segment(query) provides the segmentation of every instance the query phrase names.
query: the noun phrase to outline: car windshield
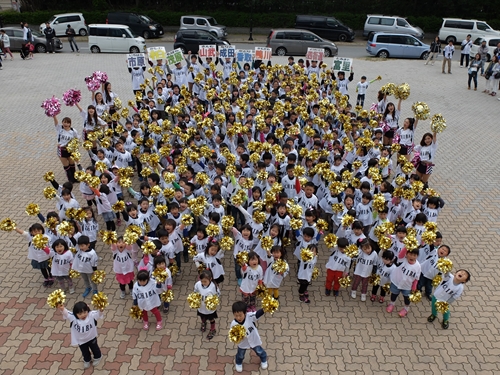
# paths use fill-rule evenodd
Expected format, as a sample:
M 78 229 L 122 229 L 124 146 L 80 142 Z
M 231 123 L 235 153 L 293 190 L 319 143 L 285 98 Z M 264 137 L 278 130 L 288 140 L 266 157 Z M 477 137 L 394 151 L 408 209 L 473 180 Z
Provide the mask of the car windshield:
M 480 45 L 483 39 L 484 38 L 479 37 L 477 38 L 476 39 L 473 44 L 476 45 Z
M 48 22 L 50 23 L 54 21 L 56 18 L 56 16 L 52 16 L 49 20 Z
M 139 17 L 144 21 L 148 23 L 154 23 L 154 21 L 150 18 L 148 16 L 140 15 Z
M 33 35 L 36 37 L 41 37 L 43 36 L 40 32 L 33 30 L 31 30 Z
M 213 26 L 218 25 L 217 21 L 214 18 L 210 17 L 208 18 L 207 19 L 208 23 Z

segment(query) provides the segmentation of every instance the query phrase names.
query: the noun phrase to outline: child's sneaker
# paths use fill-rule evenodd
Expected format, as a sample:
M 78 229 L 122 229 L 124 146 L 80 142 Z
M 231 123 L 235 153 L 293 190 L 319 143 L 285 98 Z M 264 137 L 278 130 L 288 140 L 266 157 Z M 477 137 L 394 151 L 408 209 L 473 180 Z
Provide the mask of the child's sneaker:
M 162 329 L 163 328 L 162 321 L 158 321 L 160 322 L 157 322 L 156 329 L 158 331 Z
M 333 293 L 335 297 L 339 296 L 339 291 L 338 290 L 334 290 Z
M 241 365 L 235 364 L 235 368 L 236 372 L 241 373 L 243 370 L 243 366 Z
M 352 291 L 351 292 L 351 298 L 355 299 L 357 294 L 358 293 L 354 290 Z
M 427 320 L 430 324 L 431 323 L 436 319 L 436 316 L 432 314 L 427 318 Z
M 210 340 L 215 336 L 216 332 L 216 330 L 210 330 L 207 336 L 207 339 Z
M 384 298 L 382 295 L 379 299 L 379 303 L 383 303 L 384 302 Z
M 305 291 L 304 294 L 307 298 L 309 296 L 308 291 Z
M 93 362 L 93 366 L 95 367 L 98 366 L 102 359 L 103 358 L 101 354 L 101 357 L 96 359 L 94 358 Z
M 49 285 L 49 280 L 47 279 L 43 282 L 43 286 L 46 287 L 50 286 Z
M 207 323 L 206 322 L 202 322 L 202 324 L 200 330 L 201 332 L 205 332 L 206 330 Z
M 98 290 L 93 290 L 93 294 L 95 295 L 98 294 Z
M 303 296 L 299 296 L 301 297 L 299 298 L 301 302 L 308 303 L 310 303 L 310 301 L 306 295 L 301 295 Z
M 364 302 L 366 301 L 366 294 L 361 294 L 361 301 Z
M 391 313 L 392 313 L 394 309 L 394 305 L 393 304 L 389 304 L 386 309 L 386 312 Z
M 331 290 L 327 289 L 325 289 L 325 294 L 326 296 L 330 296 L 331 294 Z
M 122 222 L 121 219 L 117 219 L 116 225 L 119 226 L 123 223 Z
M 84 369 L 86 369 L 90 368 L 91 362 L 85 362 L 84 360 L 84 367 L 83 365 Z
M 85 298 L 91 293 L 92 289 L 90 288 L 86 288 L 82 295 L 83 297 L 84 298 Z
M 449 321 L 447 320 L 443 320 L 442 324 L 442 328 L 444 329 L 448 329 L 449 327 Z
M 266 360 L 265 362 L 261 362 L 261 369 L 265 369 L 264 370 L 268 368 L 268 363 Z
M 370 301 L 373 302 L 376 300 L 376 295 L 372 294 L 370 298 Z
M 407 315 L 408 311 L 407 312 L 406 308 L 402 308 L 404 309 L 400 310 L 399 315 L 401 317 L 405 317 Z
M 148 322 L 144 322 L 143 328 L 144 330 L 148 330 L 149 328 L 149 323 Z
M 120 297 L 121 299 L 125 299 L 126 295 L 125 291 L 121 291 Z
M 48 281 L 48 286 L 52 286 L 54 283 L 54 279 L 53 278 L 49 278 Z

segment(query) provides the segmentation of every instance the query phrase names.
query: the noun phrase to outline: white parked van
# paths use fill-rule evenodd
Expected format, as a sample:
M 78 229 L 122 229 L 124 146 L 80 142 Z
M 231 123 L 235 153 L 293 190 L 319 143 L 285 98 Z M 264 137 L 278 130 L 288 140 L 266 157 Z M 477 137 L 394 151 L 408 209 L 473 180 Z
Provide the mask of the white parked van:
M 128 26 L 116 24 L 91 24 L 89 27 L 89 48 L 92 53 L 106 52 L 135 53 L 145 52 L 146 49 L 145 38 L 134 35 Z
M 451 41 L 454 43 L 460 43 L 466 38 L 468 34 L 471 34 L 471 39 L 474 40 L 479 37 L 486 36 L 493 36 L 500 35 L 500 32 L 497 31 L 491 28 L 486 22 L 477 20 L 471 20 L 452 18 L 444 18 L 442 26 L 439 31 L 439 39 L 447 44 Z
M 65 36 L 66 34 L 67 26 L 70 25 L 74 29 L 76 33 L 82 36 L 87 36 L 87 26 L 84 18 L 82 13 L 66 13 L 64 14 L 57 14 L 51 17 L 49 21 L 50 26 L 55 30 L 56 36 Z M 40 26 L 40 31 L 43 35 L 43 31 L 46 27 L 46 24 L 42 23 Z

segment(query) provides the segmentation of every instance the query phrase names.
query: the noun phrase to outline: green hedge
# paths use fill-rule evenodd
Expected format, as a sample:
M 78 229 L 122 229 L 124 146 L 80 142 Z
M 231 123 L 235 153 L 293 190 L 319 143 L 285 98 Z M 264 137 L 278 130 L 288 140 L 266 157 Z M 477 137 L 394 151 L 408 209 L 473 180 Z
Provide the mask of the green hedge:
M 293 27 L 296 15 L 293 13 L 255 13 L 253 16 L 253 26 L 274 28 Z M 208 14 L 216 18 L 219 23 L 231 27 L 249 27 L 251 15 L 247 12 L 235 11 L 218 11 L 200 10 L 191 13 L 194 14 Z M 24 20 L 32 25 L 38 25 L 46 21 L 54 14 L 66 12 L 62 11 L 43 11 L 18 13 L 16 12 L 8 11 L 2 13 L 4 20 L 4 24 L 17 24 Z M 129 11 L 145 14 L 149 16 L 165 26 L 178 26 L 180 18 L 186 12 L 154 11 L 134 9 Z M 442 22 L 442 18 L 434 16 L 415 17 L 411 16 L 407 18 L 411 24 L 422 28 L 427 34 L 432 33 L 437 33 L 441 26 Z M 347 25 L 355 30 L 363 30 L 367 14 L 338 13 L 332 14 Z M 84 14 L 87 24 L 94 23 L 104 23 L 108 12 L 104 10 L 102 11 L 80 11 Z M 500 19 L 494 19 L 486 21 L 495 29 L 500 29 Z

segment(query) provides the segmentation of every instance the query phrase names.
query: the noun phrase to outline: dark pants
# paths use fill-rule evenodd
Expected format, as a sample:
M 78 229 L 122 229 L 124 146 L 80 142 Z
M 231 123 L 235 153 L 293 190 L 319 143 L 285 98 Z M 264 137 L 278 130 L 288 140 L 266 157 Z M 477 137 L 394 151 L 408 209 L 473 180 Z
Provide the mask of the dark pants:
M 51 53 L 55 52 L 55 49 L 54 38 L 50 38 L 52 39 L 46 39 L 47 45 L 47 52 L 51 52 Z
M 309 285 L 309 283 L 308 281 L 303 279 L 300 279 L 298 280 L 300 285 L 299 288 L 299 295 L 303 295 L 306 292 Z
M 79 346 L 83 356 L 84 362 L 90 362 L 92 359 L 91 355 L 91 351 L 95 360 L 101 358 L 102 354 L 97 342 L 97 338 L 94 338 L 88 342 L 80 345 Z
M 363 106 L 364 104 L 365 98 L 365 94 L 358 94 L 357 97 L 356 105 L 358 105 Z
M 261 362 L 267 362 L 267 354 L 264 349 L 260 346 L 257 346 L 251 349 L 258 355 L 261 360 Z M 238 365 L 242 365 L 243 363 L 244 357 L 247 349 L 243 349 L 238 347 L 236 357 L 236 364 Z
M 76 48 L 76 51 L 79 51 L 79 49 L 74 39 L 74 37 L 68 37 L 68 39 L 70 46 L 73 52 Z
M 432 284 L 432 279 L 429 279 L 424 276 L 421 274 L 417 287 L 418 290 L 421 291 L 423 287 L 425 292 L 425 293 L 427 296 L 431 296 L 433 287 Z
M 477 71 L 470 74 L 468 76 L 468 86 L 470 89 L 471 85 L 471 82 L 473 79 L 475 88 L 477 88 Z
M 374 285 L 372 289 L 372 295 L 377 295 L 378 290 L 380 287 L 380 285 Z M 386 296 L 386 292 L 385 292 L 384 288 L 381 288 L 381 292 L 380 295 L 381 297 L 385 297 Z
M 466 68 L 469 64 L 469 54 L 463 54 L 462 52 L 460 60 L 460 66 L 463 66 L 464 57 L 466 62 L 465 64 Z

